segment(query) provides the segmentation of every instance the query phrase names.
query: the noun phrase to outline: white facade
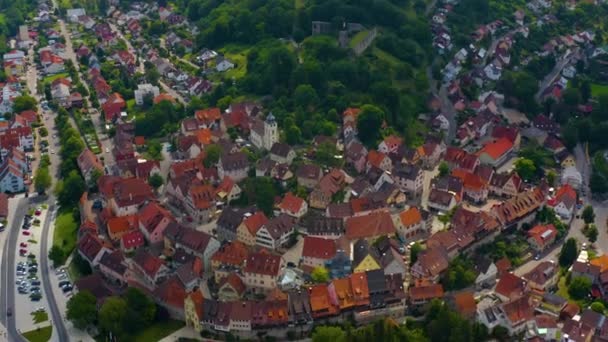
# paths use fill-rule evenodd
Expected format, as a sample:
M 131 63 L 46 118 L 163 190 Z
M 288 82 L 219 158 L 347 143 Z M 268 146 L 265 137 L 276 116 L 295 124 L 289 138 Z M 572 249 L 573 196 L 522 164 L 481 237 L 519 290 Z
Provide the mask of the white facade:
M 147 95 L 151 95 L 153 97 L 157 97 L 160 93 L 160 91 L 158 87 L 151 84 L 140 84 L 139 86 L 138 84 L 138 89 L 134 91 L 134 95 L 136 104 L 139 106 L 143 105 L 144 101 L 144 99 Z

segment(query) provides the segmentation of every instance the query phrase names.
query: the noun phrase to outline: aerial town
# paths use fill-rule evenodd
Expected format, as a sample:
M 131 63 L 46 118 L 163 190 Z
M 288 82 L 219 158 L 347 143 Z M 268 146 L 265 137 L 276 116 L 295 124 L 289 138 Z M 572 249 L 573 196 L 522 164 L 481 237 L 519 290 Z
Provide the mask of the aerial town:
M 0 258 L 0 341 L 370 341 L 608 341 L 608 87 L 608 4 L 603 1 L 551 0 L 324 1 L 320 0 L 227 1 L 19 0 L 0 4 Z

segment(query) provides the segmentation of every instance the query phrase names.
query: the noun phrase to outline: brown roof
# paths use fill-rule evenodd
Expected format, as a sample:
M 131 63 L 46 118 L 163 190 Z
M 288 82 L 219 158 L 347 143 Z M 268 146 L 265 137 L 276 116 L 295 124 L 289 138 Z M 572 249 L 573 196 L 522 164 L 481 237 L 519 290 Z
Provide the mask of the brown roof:
M 390 215 L 387 211 L 376 211 L 365 215 L 348 218 L 346 221 L 346 235 L 349 239 L 353 240 L 361 238 L 368 238 L 393 234 L 395 233 L 395 228 Z
M 336 253 L 336 245 L 334 240 L 330 239 L 325 239 L 317 237 L 308 236 L 304 237 L 304 241 L 302 253 L 302 257 L 308 257 L 320 259 L 328 260 L 334 257 Z
M 460 314 L 466 317 L 469 317 L 475 314 L 477 307 L 473 292 L 468 291 L 464 291 L 454 295 L 454 301 L 456 309 Z
M 280 209 L 292 214 L 297 214 L 305 203 L 305 201 L 301 198 L 294 195 L 290 192 L 288 192 L 284 197 L 280 204 L 279 205 Z
M 136 178 L 130 178 L 126 179 L 123 179 L 114 184 L 114 197 L 118 205 L 122 207 L 143 203 L 145 201 L 153 198 L 153 190 L 144 180 Z
M 511 273 L 504 273 L 498 280 L 495 290 L 495 292 L 504 296 L 511 299 L 523 296 L 526 290 L 526 281 L 523 279 Z
M 312 179 L 320 179 L 321 173 L 321 169 L 319 166 L 312 164 L 303 164 L 298 167 L 298 168 L 296 172 L 296 176 L 299 178 Z
M 166 280 L 155 289 L 153 294 L 155 298 L 159 299 L 163 303 L 168 306 L 182 310 L 183 310 L 184 302 L 186 295 L 186 291 L 179 278 L 175 275 Z
M 233 288 L 237 293 L 240 297 L 245 291 L 246 287 L 241 278 L 235 273 L 231 273 L 221 281 L 218 287 L 218 289 L 220 289 L 225 286 L 229 286 Z
M 4 193 L 0 193 L 0 217 L 4 217 L 4 218 L 8 217 L 8 199 L 9 199 L 8 195 Z
M 430 284 L 432 285 L 427 285 L 410 287 L 409 292 L 409 297 L 413 300 L 429 300 L 437 298 L 442 298 L 444 293 L 442 285 L 438 284 Z
M 259 252 L 251 253 L 247 259 L 246 266 L 244 270 L 245 273 L 261 274 L 266 275 L 274 276 L 278 276 L 281 264 L 281 257 L 276 255 L 270 254 L 267 250 L 263 250 Z
M 150 277 L 154 278 L 163 265 L 163 261 L 159 258 L 140 248 L 136 253 L 132 260 Z

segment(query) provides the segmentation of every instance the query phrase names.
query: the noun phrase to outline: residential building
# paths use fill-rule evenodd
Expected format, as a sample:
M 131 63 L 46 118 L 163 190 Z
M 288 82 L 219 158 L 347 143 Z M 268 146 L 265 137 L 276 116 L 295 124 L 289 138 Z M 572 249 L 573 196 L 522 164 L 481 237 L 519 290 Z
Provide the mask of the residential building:
M 246 178 L 249 170 L 250 166 L 247 154 L 240 152 L 230 154 L 223 154 L 220 158 L 218 165 L 218 175 L 221 180 L 225 177 L 230 177 L 234 181 L 238 183 Z
M 528 237 L 528 241 L 535 250 L 539 252 L 543 252 L 555 242 L 557 235 L 557 230 L 552 223 L 545 225 L 538 225 L 534 227 L 527 232 Z
M 86 182 L 89 186 L 93 186 L 96 181 L 93 177 L 96 171 L 98 175 L 102 175 L 104 170 L 103 165 L 99 159 L 92 151 L 87 148 L 86 147 L 77 158 L 77 164 Z
M 280 215 L 270 220 L 257 231 L 256 236 L 256 244 L 264 248 L 275 250 L 286 244 L 289 240 L 295 229 L 296 220 L 292 217 L 286 214 L 280 214 Z
M 161 93 L 158 87 L 151 84 L 139 84 L 134 92 L 135 101 L 136 105 L 141 106 L 144 104 L 144 100 L 147 96 L 151 101 Z
M 283 260 L 280 256 L 274 255 L 263 249 L 259 252 L 251 253 L 247 259 L 245 267 L 243 271 L 244 277 L 244 281 L 247 286 L 255 291 L 260 291 L 267 292 L 277 287 L 277 280 L 281 269 L 283 265 Z
M 273 144 L 279 141 L 279 135 L 277 123 L 275 118 L 270 112 L 264 121 L 256 118 L 254 119 L 250 134 L 250 140 L 254 146 L 260 149 L 270 150 L 272 148 Z

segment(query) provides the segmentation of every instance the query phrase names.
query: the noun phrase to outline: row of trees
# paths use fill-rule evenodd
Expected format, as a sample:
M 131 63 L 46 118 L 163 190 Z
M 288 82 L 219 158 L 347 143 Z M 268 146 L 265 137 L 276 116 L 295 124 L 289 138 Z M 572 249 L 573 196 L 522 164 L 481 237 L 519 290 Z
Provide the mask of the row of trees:
M 59 108 L 55 121 L 56 126 L 61 147 L 59 154 L 61 157 L 60 174 L 61 178 L 56 182 L 55 192 L 59 202 L 62 207 L 71 208 L 75 207 L 86 188 L 85 182 L 80 173 L 77 163 L 77 159 L 85 147 L 78 131 L 70 124 L 69 119 L 70 114 L 63 108 Z
M 105 300 L 102 306 L 98 310 L 97 299 L 89 291 L 80 291 L 68 300 L 66 317 L 73 323 L 76 328 L 83 330 L 93 326 L 100 328 L 102 335 L 111 333 L 121 339 L 136 333 L 149 326 L 153 323 L 159 313 L 154 302 L 152 301 L 138 289 L 130 287 L 122 297 L 110 297 Z
M 426 341 L 443 342 L 491 341 L 489 340 L 506 341 L 510 339 L 507 329 L 499 325 L 490 332 L 484 324 L 469 320 L 453 311 L 445 304 L 436 300 L 431 303 L 427 313 L 422 322 L 399 324 L 390 319 L 378 320 L 371 324 L 355 329 L 348 323 L 341 326 L 320 326 L 315 328 L 312 337 L 313 342 L 375 341 L 409 341 L 422 342 Z

